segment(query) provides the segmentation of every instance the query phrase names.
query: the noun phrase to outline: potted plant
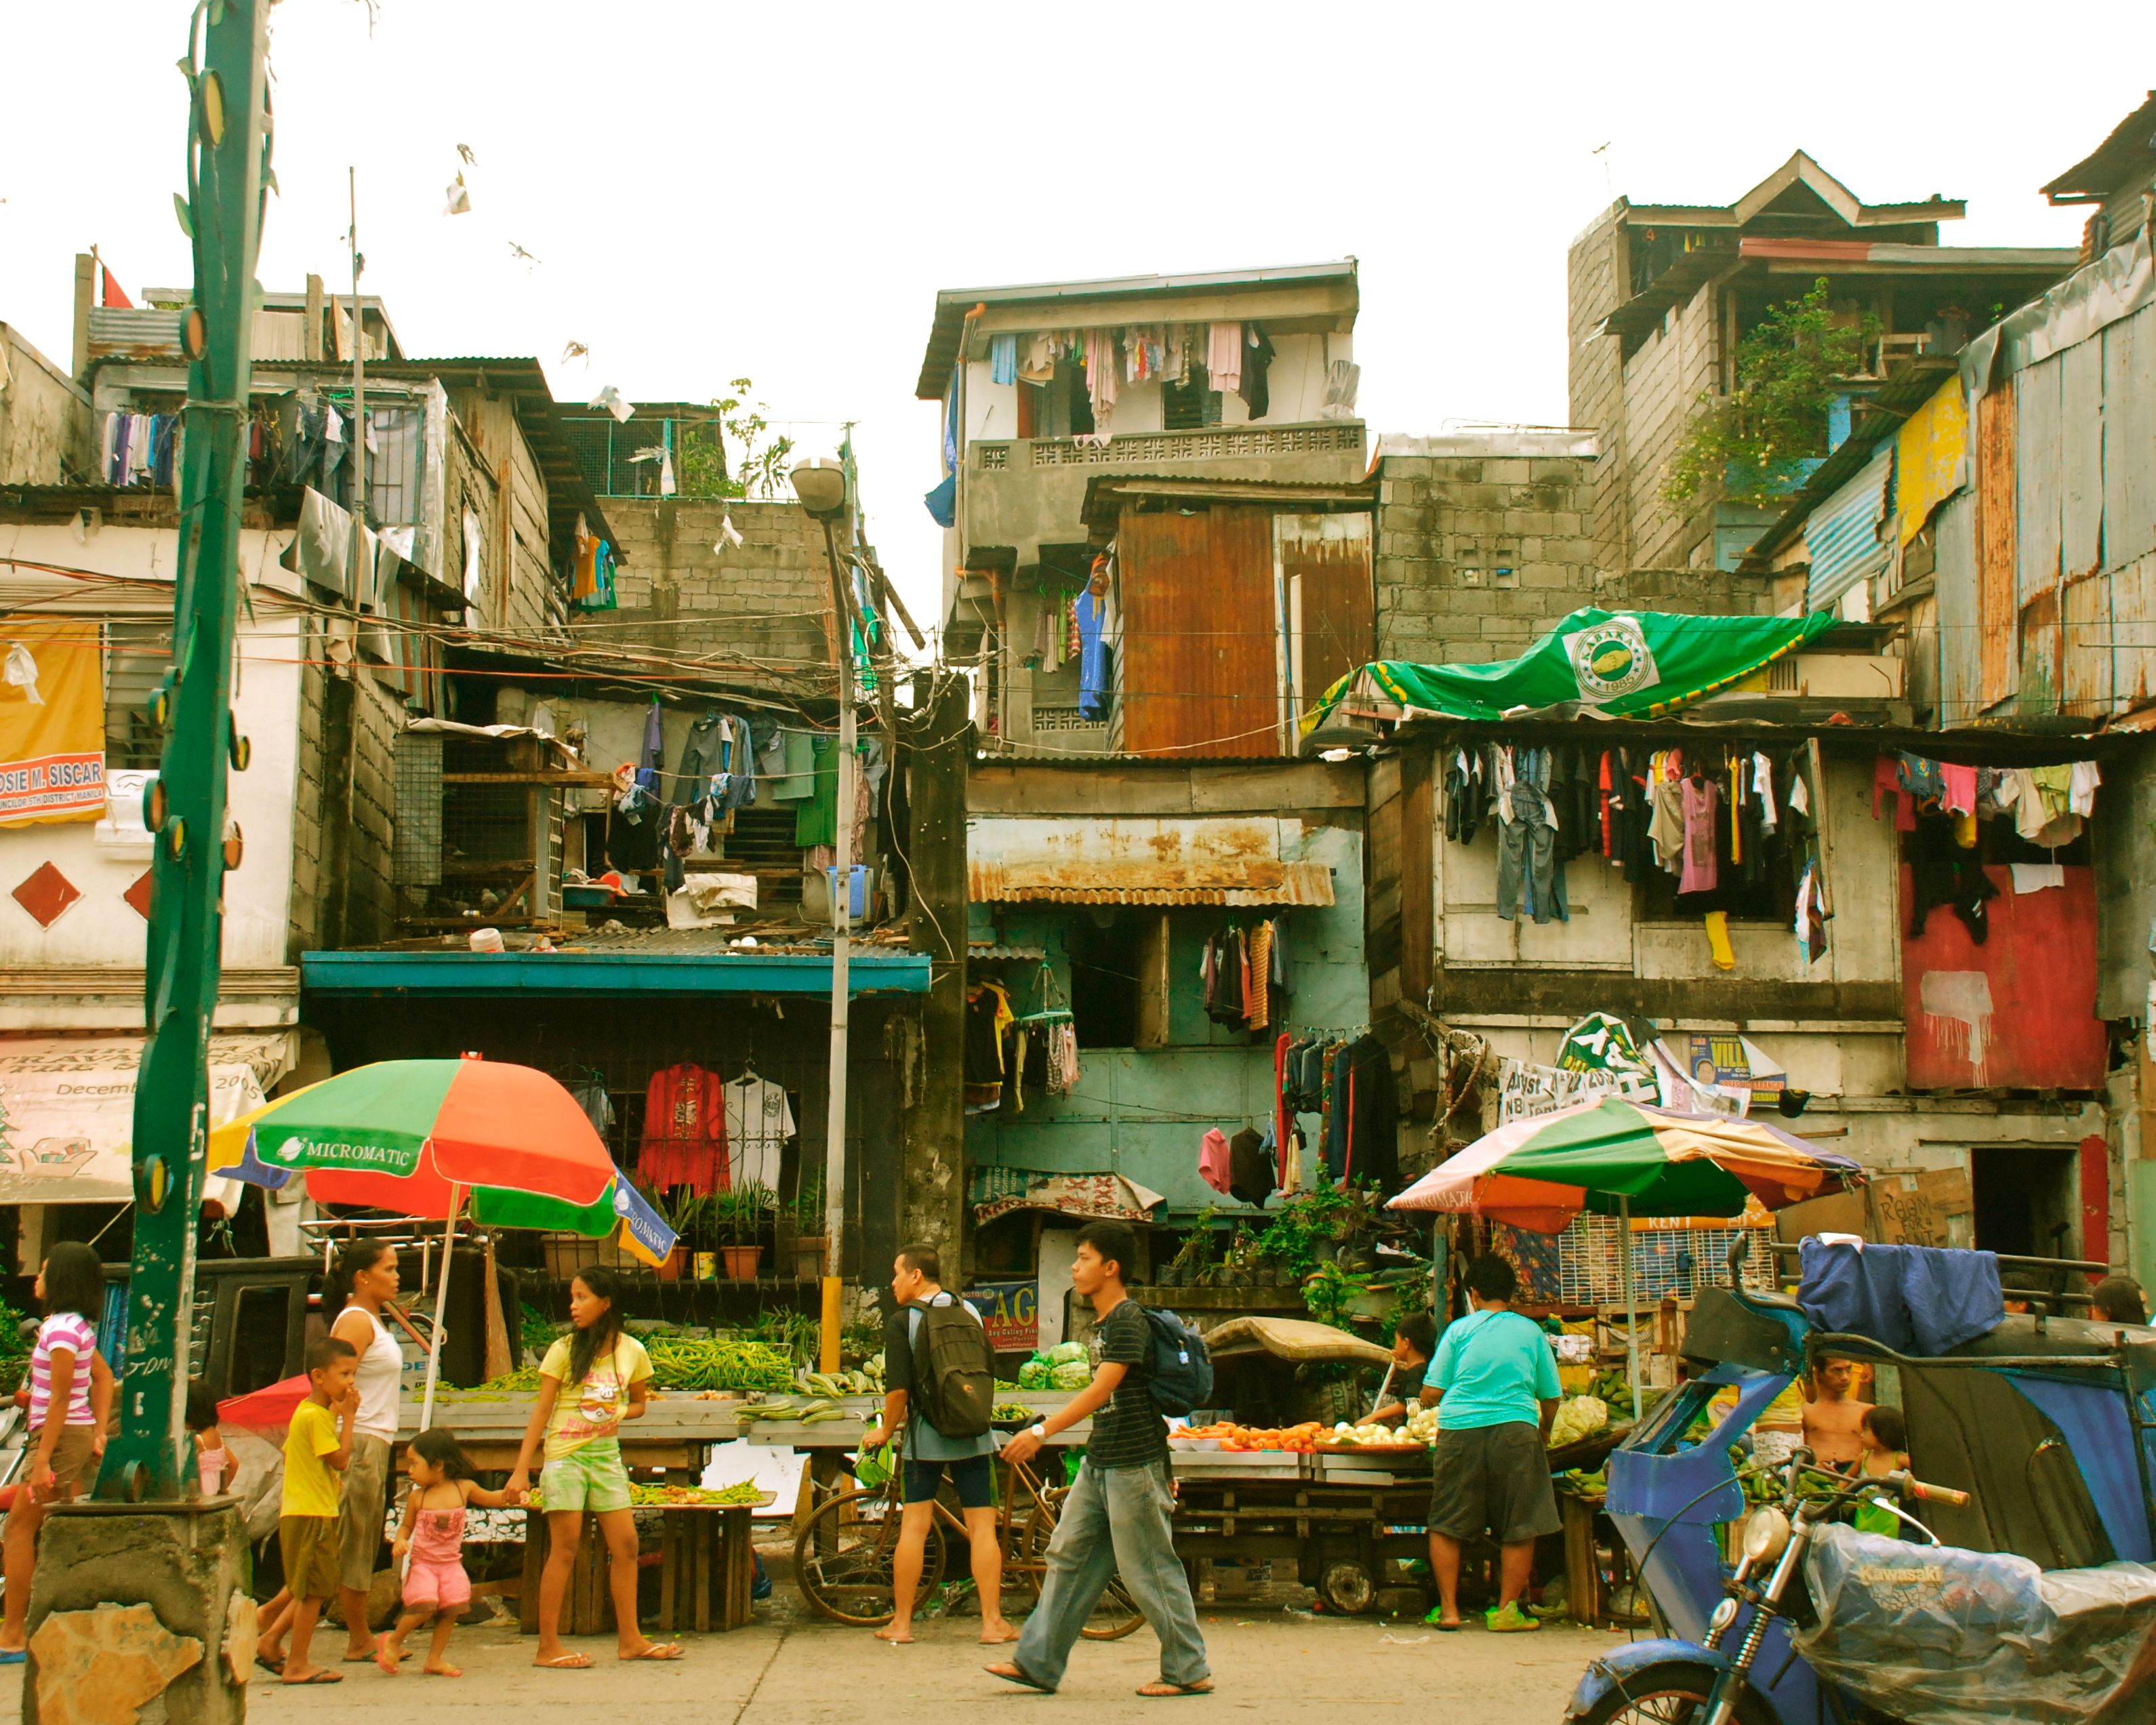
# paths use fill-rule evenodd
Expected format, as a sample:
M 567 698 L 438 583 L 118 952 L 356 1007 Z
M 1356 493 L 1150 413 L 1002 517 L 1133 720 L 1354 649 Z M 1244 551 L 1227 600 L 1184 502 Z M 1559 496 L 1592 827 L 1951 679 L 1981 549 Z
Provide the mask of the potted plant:
M 716 1235 L 727 1280 L 752 1281 L 757 1275 L 762 1249 L 760 1237 L 770 1223 L 777 1197 L 767 1187 L 752 1182 L 712 1196 Z
M 646 1195 L 677 1235 L 675 1247 L 657 1273 L 662 1281 L 677 1281 L 691 1273 L 698 1246 L 707 1242 L 710 1199 L 685 1187 Z
M 824 1183 L 821 1172 L 803 1172 L 793 1211 L 796 1235 L 793 1243 L 793 1274 L 802 1279 L 816 1279 L 824 1275 L 829 1245 L 824 1210 Z
M 1217 1212 L 1210 1204 L 1199 1215 L 1172 1260 L 1160 1273 L 1160 1286 L 1198 1287 L 1207 1285 L 1214 1255 L 1215 1235 L 1213 1225 Z

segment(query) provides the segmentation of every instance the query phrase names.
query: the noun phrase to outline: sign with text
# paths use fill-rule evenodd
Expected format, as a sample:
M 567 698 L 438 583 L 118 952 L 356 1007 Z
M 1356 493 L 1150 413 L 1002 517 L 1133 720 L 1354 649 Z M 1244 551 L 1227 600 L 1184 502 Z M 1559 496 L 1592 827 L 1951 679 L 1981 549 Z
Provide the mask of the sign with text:
M 103 655 L 100 625 L 94 622 L 29 621 L 16 618 L 0 624 L 0 826 L 99 819 L 105 810 Z
M 978 1312 L 996 1352 L 1029 1352 L 1038 1346 L 1039 1312 L 1038 1285 L 1034 1280 L 1020 1281 L 976 1283 L 965 1291 L 964 1297 Z

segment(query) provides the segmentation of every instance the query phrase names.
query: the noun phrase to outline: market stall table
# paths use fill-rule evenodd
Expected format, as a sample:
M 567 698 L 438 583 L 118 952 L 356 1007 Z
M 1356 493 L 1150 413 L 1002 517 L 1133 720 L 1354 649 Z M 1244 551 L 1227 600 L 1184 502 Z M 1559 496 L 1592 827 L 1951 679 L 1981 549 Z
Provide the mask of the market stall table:
M 752 1506 L 650 1506 L 661 1518 L 660 1629 L 733 1629 L 749 1620 Z M 670 1485 L 696 1486 L 712 1446 L 738 1435 L 738 1400 L 705 1400 L 663 1392 L 647 1402 L 644 1414 L 622 1425 L 619 1438 L 624 1461 L 632 1473 L 662 1473 Z M 454 1431 L 476 1471 L 506 1473 L 513 1469 L 536 1398 L 532 1393 L 462 1397 L 453 1392 L 435 1408 L 435 1425 Z M 579 1635 L 601 1633 L 613 1625 L 606 1563 L 595 1520 L 588 1517 L 563 1612 L 563 1632 Z M 550 1543 L 545 1515 L 527 1512 L 519 1627 L 536 1634 L 539 1578 Z M 400 1407 L 399 1445 L 408 1442 L 419 1429 L 420 1404 L 408 1399 Z

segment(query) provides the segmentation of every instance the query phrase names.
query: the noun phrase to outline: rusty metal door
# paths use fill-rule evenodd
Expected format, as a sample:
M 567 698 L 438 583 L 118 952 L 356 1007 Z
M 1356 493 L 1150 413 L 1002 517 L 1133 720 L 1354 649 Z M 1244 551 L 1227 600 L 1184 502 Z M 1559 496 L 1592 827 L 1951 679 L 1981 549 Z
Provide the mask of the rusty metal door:
M 1270 755 L 1278 752 L 1279 670 L 1270 511 L 1245 506 L 1215 505 L 1188 511 L 1122 512 L 1118 528 L 1119 595 L 1122 619 L 1123 749 L 1131 753 L 1192 757 Z
M 1279 515 L 1274 520 L 1274 547 L 1290 642 L 1289 661 L 1293 719 L 1299 721 L 1336 680 L 1368 662 L 1374 652 L 1374 595 L 1371 516 L 1358 512 Z
M 2018 645 L 2015 392 L 2010 380 L 1989 391 L 1978 403 L 1978 619 L 1981 640 L 1980 700 L 1985 710 L 2014 695 L 2019 682 Z

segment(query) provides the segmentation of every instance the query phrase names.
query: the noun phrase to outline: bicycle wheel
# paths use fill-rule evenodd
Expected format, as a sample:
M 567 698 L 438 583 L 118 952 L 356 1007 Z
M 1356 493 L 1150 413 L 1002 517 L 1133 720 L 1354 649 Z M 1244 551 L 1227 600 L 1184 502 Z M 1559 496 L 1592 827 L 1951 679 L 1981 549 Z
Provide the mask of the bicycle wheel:
M 896 1611 L 893 1586 L 893 1562 L 900 1527 L 899 1506 L 889 1491 L 856 1491 L 834 1497 L 812 1514 L 797 1538 L 793 1555 L 797 1583 L 805 1599 L 819 1614 L 851 1626 L 876 1626 L 890 1621 Z M 924 1552 L 918 1597 L 925 1597 L 942 1579 L 945 1554 L 942 1532 L 932 1520 Z
M 1101 1594 L 1081 1633 L 1086 1639 L 1111 1640 L 1130 1635 L 1144 1622 L 1143 1615 L 1117 1577 L 1114 1577 Z M 1017 1535 L 1019 1556 L 1026 1563 L 1043 1564 L 1068 1487 L 1056 1487 L 1040 1493 L 1040 1503 L 1029 1512 Z M 1037 1591 L 1044 1577 L 1039 1571 L 1026 1579 L 1030 1588 Z

